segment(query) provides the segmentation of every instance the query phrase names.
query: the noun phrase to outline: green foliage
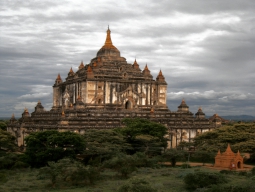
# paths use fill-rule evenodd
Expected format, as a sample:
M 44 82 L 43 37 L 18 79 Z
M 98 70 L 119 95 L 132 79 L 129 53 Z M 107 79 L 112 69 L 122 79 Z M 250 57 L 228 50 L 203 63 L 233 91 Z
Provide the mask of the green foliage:
M 195 160 L 203 163 L 203 165 L 208 162 L 214 162 L 215 153 L 210 152 L 206 151 L 196 151 L 192 154 L 192 158 L 197 159 Z
M 186 169 L 187 168 L 191 168 L 190 164 L 186 163 L 183 163 L 181 166 L 181 168 Z
M 134 158 L 136 167 L 150 167 L 152 168 L 159 167 L 159 166 L 158 162 L 162 161 L 162 157 L 160 156 L 149 157 L 148 158 L 146 154 L 141 152 L 138 152 L 134 154 L 133 157 Z
M 121 152 L 125 153 L 126 151 L 131 149 L 131 145 L 127 143 L 123 135 L 115 131 L 111 130 L 89 130 L 85 132 L 84 138 L 86 142 L 86 146 L 87 150 L 83 152 L 82 156 L 87 164 L 90 159 L 89 163 L 95 165 L 95 164 L 99 164 L 105 160 L 109 159 L 116 154 Z
M 8 130 L 7 129 L 7 123 L 5 121 L 1 120 L 0 121 L 0 129 L 4 131 Z
M 122 177 L 127 178 L 129 174 L 130 174 L 136 170 L 136 165 L 135 158 L 133 156 L 124 154 L 118 154 L 118 155 L 109 160 L 108 160 L 104 162 L 104 166 L 105 168 L 109 168 L 114 170 L 121 174 Z
M 255 152 L 255 124 L 246 124 L 240 123 L 242 124 L 236 124 L 233 126 L 224 126 L 222 127 L 209 132 L 206 132 L 194 138 L 194 142 L 196 147 L 200 150 L 213 152 L 217 152 L 220 148 L 221 151 L 225 151 L 228 143 L 230 144 L 233 151 L 236 152 L 239 150 L 243 152 L 251 152 L 251 153 Z
M 122 120 L 125 125 L 125 128 L 121 129 L 121 132 L 125 135 L 130 137 L 133 138 L 139 135 L 148 135 L 159 138 L 163 138 L 164 136 L 167 132 L 167 128 L 161 124 L 149 121 L 149 120 L 137 118 L 133 119 L 129 119 L 127 118 Z
M 254 192 L 254 187 L 252 186 L 225 186 L 213 185 L 212 188 L 209 189 L 204 192 Z
M 94 182 L 99 179 L 100 173 L 101 170 L 99 168 L 90 166 L 86 166 L 86 167 L 82 164 L 81 163 L 71 159 L 65 158 L 63 159 L 62 159 L 57 162 L 48 162 L 48 166 L 40 168 L 39 174 L 37 175 L 38 179 L 46 178 L 50 179 L 52 187 L 55 187 L 57 182 L 63 181 L 67 184 L 74 185 L 78 185 L 82 184 L 83 185 L 88 183 L 92 184 L 96 183 Z
M 255 168 L 254 166 L 251 170 L 251 174 L 254 175 L 255 175 Z
M 194 189 L 208 187 L 212 185 L 218 185 L 216 184 L 226 183 L 227 181 L 225 177 L 221 174 L 217 173 L 201 172 L 194 172 L 196 173 L 191 173 L 187 174 L 184 178 L 184 182 L 186 186 L 187 189 L 196 190 Z
M 17 147 L 15 143 L 15 137 L 8 132 L 1 129 L 0 130 L 0 150 L 10 151 L 14 151 L 18 148 Z
M 8 180 L 5 174 L 4 173 L 0 173 L 0 185 L 2 183 L 6 183 Z
M 29 166 L 29 165 L 24 162 L 23 163 L 22 157 L 23 159 L 23 154 L 10 153 L 6 153 L 8 154 L 5 154 L 5 156 L 0 157 L 0 169 L 8 169 L 25 168 Z
M 65 157 L 70 157 L 75 158 L 77 153 L 78 154 L 82 153 L 85 149 L 85 143 L 84 139 L 81 135 L 71 132 L 46 131 L 42 132 L 38 132 L 32 133 L 27 137 L 25 138 L 26 144 L 26 148 L 25 155 L 26 153 L 28 163 L 33 167 L 41 167 L 46 165 L 48 161 L 53 161 L 55 162 Z
M 118 190 L 118 192 L 157 192 L 157 190 L 151 187 L 149 182 L 143 179 L 134 178 L 132 179 L 131 179 L 125 184 L 121 186 Z
M 170 161 L 172 166 L 174 167 L 175 166 L 177 161 L 182 160 L 186 159 L 185 158 L 186 152 L 181 150 L 173 149 L 168 149 L 163 153 L 163 157 L 164 157 L 166 161 Z
M 165 148 L 167 144 L 166 140 L 164 136 L 167 132 L 167 128 L 161 124 L 149 121 L 150 120 L 136 118 L 134 119 L 127 119 L 127 118 L 123 120 L 123 125 L 124 123 L 125 127 L 120 129 L 117 129 L 117 131 L 124 135 L 127 141 L 127 142 L 131 144 L 133 148 L 133 150 L 129 150 L 131 154 L 137 152 L 144 152 L 148 155 L 150 156 L 155 155 L 159 155 L 164 148 Z

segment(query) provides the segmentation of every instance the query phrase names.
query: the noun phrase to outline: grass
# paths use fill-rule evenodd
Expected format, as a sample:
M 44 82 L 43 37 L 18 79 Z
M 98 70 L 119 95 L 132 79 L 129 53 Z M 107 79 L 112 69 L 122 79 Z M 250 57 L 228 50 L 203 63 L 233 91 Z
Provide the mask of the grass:
M 62 191 L 67 192 L 108 192 L 117 191 L 120 186 L 124 184 L 127 180 L 121 178 L 114 172 L 110 170 L 106 170 L 102 173 L 99 181 L 97 181 L 95 185 L 77 186 L 71 186 L 62 181 L 58 181 L 56 187 L 52 189 L 49 179 L 39 178 L 37 177 L 38 169 L 31 169 L 27 169 L 17 170 L 1 170 L 1 172 L 7 176 L 8 181 L 4 183 L 0 183 L 0 191 L 11 192 L 29 191 L 38 192 L 54 191 L 58 192 Z M 158 169 L 146 168 L 140 168 L 135 172 L 130 175 L 130 178 L 143 178 L 150 182 L 152 187 L 156 188 L 160 192 L 173 192 L 186 191 L 185 186 L 183 181 L 183 177 L 190 172 L 202 171 L 213 172 L 220 172 L 218 171 L 209 169 L 205 167 L 195 167 L 187 169 L 183 169 L 180 167 L 173 168 L 169 167 L 163 167 Z M 237 174 L 232 175 L 226 175 L 229 181 L 226 186 L 232 185 L 236 185 L 240 184 L 241 185 L 252 183 L 255 182 L 245 176 L 241 176 Z

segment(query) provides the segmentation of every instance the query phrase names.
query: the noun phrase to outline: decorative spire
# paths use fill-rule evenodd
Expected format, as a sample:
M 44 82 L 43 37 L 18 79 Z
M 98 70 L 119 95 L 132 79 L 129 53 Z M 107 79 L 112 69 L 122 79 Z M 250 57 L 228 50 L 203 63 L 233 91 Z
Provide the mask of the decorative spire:
M 181 104 L 186 104 L 185 99 L 183 97 Z
M 138 69 L 139 69 L 139 66 L 136 60 L 136 58 L 133 65 L 133 68 Z
M 55 81 L 55 84 L 58 84 L 62 83 L 62 80 L 60 75 L 59 73 Z
M 41 102 L 42 101 L 38 100 L 38 104 L 41 104 Z
M 90 65 L 89 65 L 87 69 L 87 72 L 92 72 L 92 69 Z
M 158 81 L 160 81 L 165 82 L 165 78 L 162 73 L 161 68 L 160 71 L 156 79 Z
M 146 65 L 144 69 L 144 71 L 149 71 L 147 64 L 146 62 Z
M 109 26 L 108 24 L 107 36 L 106 37 L 105 46 L 110 47 L 112 46 L 111 33 L 110 28 L 109 30 Z
M 72 67 L 71 67 L 69 72 L 68 75 L 69 76 L 73 76 L 74 74 L 73 69 L 72 71 Z
M 85 67 L 84 66 L 84 65 L 82 60 L 81 63 L 79 67 L 79 70 Z

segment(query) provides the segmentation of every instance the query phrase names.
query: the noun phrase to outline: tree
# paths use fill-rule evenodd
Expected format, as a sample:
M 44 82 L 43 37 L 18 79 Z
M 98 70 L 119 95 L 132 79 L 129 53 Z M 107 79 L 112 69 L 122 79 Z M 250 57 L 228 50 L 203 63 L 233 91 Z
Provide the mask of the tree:
M 110 158 L 118 153 L 126 153 L 126 151 L 131 149 L 131 145 L 127 143 L 123 135 L 113 130 L 89 130 L 84 134 L 84 138 L 86 142 L 86 149 L 81 156 L 83 157 L 85 162 L 92 159 L 94 164 L 98 160 L 97 164 L 98 163 L 100 163 L 105 160 L 110 159 Z
M 171 161 L 171 165 L 174 167 L 175 166 L 177 161 L 185 159 L 186 152 L 181 150 L 173 149 L 167 149 L 163 155 L 164 158 L 168 161 L 170 160 Z
M 192 153 L 192 157 L 199 161 L 203 163 L 204 166 L 206 162 L 214 162 L 215 153 L 210 152 L 206 151 L 195 151 L 193 155 Z
M 0 130 L 0 150 L 9 151 L 14 151 L 17 147 L 15 143 L 15 137 L 8 132 L 1 129 Z
M 197 149 L 210 152 L 216 152 L 220 149 L 221 151 L 225 151 L 228 144 L 230 144 L 233 151 L 236 152 L 239 150 L 242 152 L 247 152 L 254 153 L 255 151 L 255 124 L 249 123 L 251 124 L 246 124 L 240 123 L 242 124 L 236 124 L 232 126 L 224 126 L 220 128 L 216 129 L 212 131 L 206 132 L 194 138 L 194 143 Z
M 134 149 L 129 152 L 132 154 L 138 152 L 145 152 L 147 155 L 151 155 L 160 154 L 163 148 L 167 147 L 167 142 L 165 138 L 163 137 L 167 134 L 167 129 L 164 125 L 157 123 L 149 121 L 150 120 L 135 118 L 136 119 L 131 119 L 125 118 L 127 119 L 123 119 L 123 123 L 126 127 L 118 129 L 119 132 L 124 135 L 127 141 L 127 142 L 131 144 L 133 148 Z
M 136 170 L 136 164 L 135 159 L 132 155 L 120 154 L 122 153 L 118 154 L 114 157 L 111 159 L 104 162 L 104 167 L 112 169 L 116 171 L 121 174 L 122 177 L 127 178 L 129 174 L 130 174 Z
M 53 161 L 55 162 L 65 157 L 76 158 L 76 155 L 82 153 L 85 149 L 85 143 L 84 139 L 81 135 L 71 132 L 46 131 L 42 132 L 38 132 L 32 133 L 27 137 L 25 139 L 26 144 L 26 148 L 25 155 L 26 153 L 28 163 L 33 167 L 41 167 L 47 165 L 47 161 Z
M 6 121 L 0 120 L 0 129 L 6 131 L 7 130 L 7 126 Z

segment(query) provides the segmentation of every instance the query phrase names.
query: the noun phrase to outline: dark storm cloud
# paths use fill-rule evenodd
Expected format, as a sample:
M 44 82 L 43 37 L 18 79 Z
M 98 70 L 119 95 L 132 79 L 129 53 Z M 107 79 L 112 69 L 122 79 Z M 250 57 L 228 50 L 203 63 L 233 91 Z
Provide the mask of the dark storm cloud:
M 200 105 L 208 116 L 217 113 L 221 115 L 236 114 L 245 114 L 254 115 L 255 91 L 255 68 L 254 64 L 255 60 L 255 4 L 252 0 L 236 1 L 238 0 L 214 1 L 188 0 L 184 2 L 176 0 L 147 1 L 139 0 L 135 2 L 131 1 L 114 1 L 110 0 L 88 1 L 63 1 L 59 2 L 53 1 L 12 1 L 2 0 L 0 4 L 0 28 L 1 32 L 0 57 L 1 68 L 0 73 L 0 116 L 10 116 L 14 113 L 18 116 L 26 106 L 31 111 L 39 99 L 47 110 L 52 106 L 52 86 L 58 73 L 65 79 L 71 66 L 76 72 L 81 60 L 88 64 L 105 41 L 105 33 L 108 23 L 111 27 L 113 44 L 121 51 L 121 55 L 127 59 L 128 63 L 133 63 L 136 57 L 142 70 L 147 62 L 153 76 L 156 77 L 161 68 L 168 84 L 168 104 L 174 112 L 184 97 L 192 112 L 196 112 Z

